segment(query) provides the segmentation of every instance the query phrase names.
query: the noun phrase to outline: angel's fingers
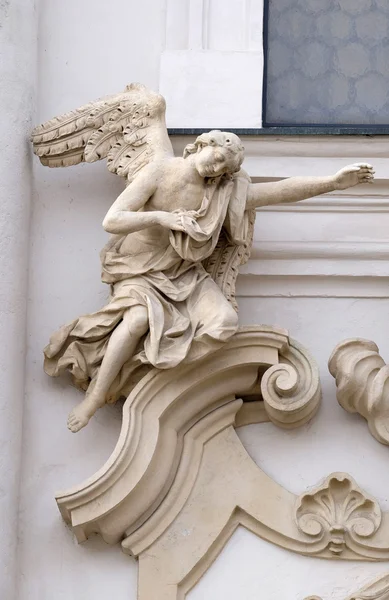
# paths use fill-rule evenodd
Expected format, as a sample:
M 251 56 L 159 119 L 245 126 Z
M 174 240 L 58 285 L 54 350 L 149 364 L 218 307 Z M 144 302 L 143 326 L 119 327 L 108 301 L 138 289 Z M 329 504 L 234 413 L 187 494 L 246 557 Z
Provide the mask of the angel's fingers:
M 360 163 L 355 163 L 351 166 L 373 169 L 373 167 L 372 165 L 368 163 L 363 163 L 364 162 Z

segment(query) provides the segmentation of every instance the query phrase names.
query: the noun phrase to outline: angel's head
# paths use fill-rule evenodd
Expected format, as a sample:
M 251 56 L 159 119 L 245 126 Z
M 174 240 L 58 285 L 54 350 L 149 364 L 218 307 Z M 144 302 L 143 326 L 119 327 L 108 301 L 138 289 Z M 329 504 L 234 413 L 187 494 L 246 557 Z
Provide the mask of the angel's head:
M 239 137 L 233 133 L 223 132 L 215 130 L 200 135 L 193 144 L 186 146 L 184 153 L 184 158 L 190 155 L 193 156 L 196 169 L 202 177 L 216 177 L 226 174 L 232 174 L 239 171 L 244 157 L 244 148 Z

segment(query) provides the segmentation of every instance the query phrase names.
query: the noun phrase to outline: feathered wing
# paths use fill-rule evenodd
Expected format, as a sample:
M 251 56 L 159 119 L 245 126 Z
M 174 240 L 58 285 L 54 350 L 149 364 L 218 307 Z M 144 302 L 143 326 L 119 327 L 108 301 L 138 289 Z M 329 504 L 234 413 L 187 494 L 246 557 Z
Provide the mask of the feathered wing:
M 70 112 L 55 118 L 35 128 L 32 133 L 33 150 L 39 157 L 43 165 L 51 167 L 63 167 L 75 165 L 84 162 L 93 162 L 106 158 L 109 170 L 132 181 L 138 172 L 151 161 L 166 156 L 173 156 L 173 149 L 167 133 L 165 118 L 166 103 L 163 97 L 140 84 L 130 84 L 123 93 L 90 103 Z
M 247 173 L 242 168 L 234 177 L 234 184 L 230 198 L 227 216 L 216 246 L 210 257 L 203 262 L 203 266 L 217 284 L 226 298 L 232 305 L 237 312 L 238 308 L 235 295 L 236 282 L 239 271 L 239 267 L 247 262 L 250 256 L 253 238 L 256 213 L 255 209 L 246 210 L 246 206 L 248 191 L 251 180 Z
M 239 271 L 239 267 L 247 262 L 250 256 L 256 215 L 254 208 L 246 212 L 245 218 L 248 220 L 247 235 L 245 243 L 238 245 L 232 243 L 224 231 L 222 231 L 215 249 L 212 255 L 203 263 L 206 270 L 217 284 L 226 298 L 232 305 L 237 312 L 238 308 L 235 295 L 236 291 L 236 282 Z

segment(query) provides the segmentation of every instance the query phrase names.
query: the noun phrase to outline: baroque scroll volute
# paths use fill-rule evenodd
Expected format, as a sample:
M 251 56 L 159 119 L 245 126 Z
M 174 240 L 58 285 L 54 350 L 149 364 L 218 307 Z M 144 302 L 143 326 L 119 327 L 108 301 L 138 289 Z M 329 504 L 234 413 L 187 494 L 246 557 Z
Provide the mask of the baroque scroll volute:
M 359 338 L 351 338 L 340 343 L 336 346 L 329 360 L 329 369 L 336 381 L 338 402 L 347 412 L 358 413 L 366 419 L 370 432 L 382 444 L 389 445 L 389 367 L 380 355 L 378 347 L 374 342 Z

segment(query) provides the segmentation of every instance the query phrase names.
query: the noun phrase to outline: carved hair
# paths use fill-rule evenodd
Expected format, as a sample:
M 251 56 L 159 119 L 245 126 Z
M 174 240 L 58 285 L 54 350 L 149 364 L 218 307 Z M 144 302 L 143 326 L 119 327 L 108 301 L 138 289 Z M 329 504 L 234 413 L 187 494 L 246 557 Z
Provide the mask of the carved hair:
M 186 158 L 190 155 L 199 152 L 203 146 L 219 146 L 228 149 L 228 173 L 232 174 L 240 170 L 244 157 L 244 148 L 239 137 L 232 133 L 224 132 L 218 130 L 214 130 L 207 133 L 204 133 L 197 137 L 197 138 L 193 144 L 189 144 L 185 147 L 183 157 Z

